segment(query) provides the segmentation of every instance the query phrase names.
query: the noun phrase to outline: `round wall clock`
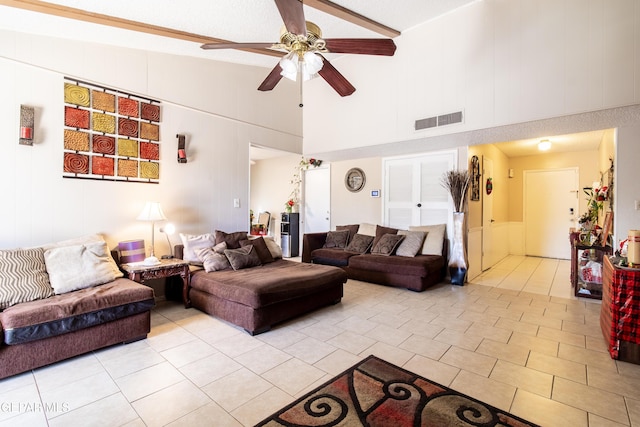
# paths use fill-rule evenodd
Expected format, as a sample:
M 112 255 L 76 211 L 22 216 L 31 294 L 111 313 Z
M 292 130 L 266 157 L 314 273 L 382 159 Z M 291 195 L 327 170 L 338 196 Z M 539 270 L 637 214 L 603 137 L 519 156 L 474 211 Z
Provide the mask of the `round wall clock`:
M 363 170 L 359 168 L 352 168 L 348 170 L 345 176 L 345 185 L 348 190 L 352 192 L 358 192 L 364 188 L 366 178 L 365 174 Z

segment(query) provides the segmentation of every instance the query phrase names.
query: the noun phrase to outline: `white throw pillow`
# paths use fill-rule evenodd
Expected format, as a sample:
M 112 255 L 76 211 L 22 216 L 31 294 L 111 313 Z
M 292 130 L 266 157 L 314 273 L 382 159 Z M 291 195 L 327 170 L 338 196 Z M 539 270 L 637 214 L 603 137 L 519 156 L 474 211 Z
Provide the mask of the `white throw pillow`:
M 61 294 L 110 282 L 124 276 L 111 256 L 105 241 L 94 243 L 70 246 L 57 247 L 45 251 L 44 258 L 50 282 L 55 294 Z
M 68 246 L 72 246 L 84 244 L 88 244 L 100 242 L 103 242 L 104 240 L 103 236 L 99 234 L 93 234 L 79 237 L 65 240 L 47 244 L 41 246 L 45 251 L 52 248 Z
M 357 233 L 358 234 L 370 236 L 376 236 L 376 232 L 377 226 L 374 224 L 365 223 L 361 223 L 359 226 Z
M 409 226 L 409 231 L 423 231 L 428 232 L 424 242 L 421 253 L 424 255 L 442 255 L 442 250 L 444 242 L 446 229 L 446 224 L 439 224 L 435 225 L 413 226 Z
M 193 235 L 180 233 L 181 240 L 184 247 L 183 252 L 183 260 L 192 263 L 203 265 L 196 253 L 196 249 L 211 248 L 215 246 L 215 234 L 210 233 L 199 235 Z

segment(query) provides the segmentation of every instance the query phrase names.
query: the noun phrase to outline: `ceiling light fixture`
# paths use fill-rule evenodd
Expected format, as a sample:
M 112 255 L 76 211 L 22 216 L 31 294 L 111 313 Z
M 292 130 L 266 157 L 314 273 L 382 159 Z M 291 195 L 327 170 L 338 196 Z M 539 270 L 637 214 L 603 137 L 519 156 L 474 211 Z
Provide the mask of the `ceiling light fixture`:
M 545 140 L 541 140 L 538 144 L 538 150 L 543 151 L 548 151 L 551 147 L 551 142 L 547 139 L 543 139 Z

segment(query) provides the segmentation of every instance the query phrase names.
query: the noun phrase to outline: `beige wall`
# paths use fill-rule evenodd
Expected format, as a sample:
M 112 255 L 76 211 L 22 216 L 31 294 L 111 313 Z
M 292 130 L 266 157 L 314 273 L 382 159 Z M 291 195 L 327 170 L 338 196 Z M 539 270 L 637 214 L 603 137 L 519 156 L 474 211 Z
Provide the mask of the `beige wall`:
M 3 154 L 3 166 L 0 170 L 0 184 L 3 196 L 0 211 L 0 248 L 30 246 L 95 233 L 104 234 L 111 248 L 120 241 L 144 237 L 149 249 L 151 235 L 150 224 L 135 220 L 145 202 L 151 200 L 159 201 L 166 215 L 180 233 L 200 234 L 218 229 L 228 231 L 247 230 L 249 214 L 249 144 L 256 144 L 296 152 L 301 152 L 301 113 L 296 104 L 288 101 L 296 96 L 298 88 L 279 88 L 278 94 L 266 96 L 255 90 L 255 82 L 264 79 L 264 69 L 191 58 L 144 52 L 0 30 L 0 115 L 3 121 L 0 127 L 0 147 Z M 150 184 L 68 179 L 62 179 L 64 113 L 63 78 L 69 76 L 162 101 L 160 133 L 160 184 Z M 19 113 L 21 104 L 36 107 L 35 144 L 31 146 L 18 145 Z M 186 135 L 188 163 L 179 165 L 176 160 L 178 133 Z M 156 231 L 156 253 L 170 253 L 165 236 Z M 179 242 L 178 235 L 172 237 L 173 245 Z M 234 207 L 234 199 L 239 199 L 240 207 Z
M 491 159 L 493 163 L 493 174 L 492 178 L 493 188 L 492 194 L 493 198 L 493 218 L 496 223 L 501 223 L 509 221 L 509 202 L 512 190 L 508 177 L 509 160 L 501 150 L 495 144 L 484 144 L 486 145 L 474 146 L 469 147 L 469 163 L 472 156 L 477 155 L 479 160 L 481 169 L 480 186 L 480 201 L 469 201 L 469 209 L 468 228 L 473 228 L 482 226 L 482 208 L 483 198 L 486 194 L 486 182 L 489 177 L 483 170 L 483 159 Z
M 415 140 L 422 142 L 421 152 L 433 150 L 432 137 L 569 115 L 640 103 L 640 10 L 637 0 L 597 1 L 484 0 L 475 2 L 408 30 L 395 39 L 398 48 L 393 58 L 346 55 L 331 62 L 356 86 L 356 93 L 341 100 L 320 79 L 305 85 L 305 98 L 315 100 L 304 107 L 304 152 L 319 155 L 324 152 Z M 415 131 L 414 120 L 463 110 L 464 123 Z M 591 130 L 592 123 L 583 122 L 563 133 Z

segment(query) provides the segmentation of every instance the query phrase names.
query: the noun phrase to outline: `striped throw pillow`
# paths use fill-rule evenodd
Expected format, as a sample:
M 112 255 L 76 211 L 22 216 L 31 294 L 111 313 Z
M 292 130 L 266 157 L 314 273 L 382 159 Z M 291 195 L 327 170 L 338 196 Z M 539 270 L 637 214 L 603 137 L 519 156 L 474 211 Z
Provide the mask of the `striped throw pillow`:
M 26 302 L 49 297 L 53 295 L 53 290 L 50 284 L 45 264 L 43 248 L 0 250 L 0 310 L 22 302 Z

